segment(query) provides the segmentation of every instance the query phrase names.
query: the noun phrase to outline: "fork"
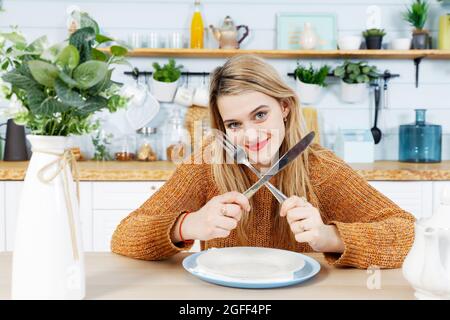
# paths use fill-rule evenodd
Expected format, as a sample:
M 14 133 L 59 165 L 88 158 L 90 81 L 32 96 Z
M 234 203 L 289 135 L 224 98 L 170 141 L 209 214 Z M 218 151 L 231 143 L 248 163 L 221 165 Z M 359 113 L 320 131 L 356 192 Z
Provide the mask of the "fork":
M 259 179 L 262 175 L 250 162 L 244 149 L 238 145 L 234 145 L 227 137 L 228 136 L 224 135 L 223 140 L 223 146 L 228 155 L 232 157 L 236 160 L 236 162 L 247 166 Z M 287 198 L 283 193 L 269 182 L 265 184 L 271 192 L 278 201 L 279 203 L 283 203 Z

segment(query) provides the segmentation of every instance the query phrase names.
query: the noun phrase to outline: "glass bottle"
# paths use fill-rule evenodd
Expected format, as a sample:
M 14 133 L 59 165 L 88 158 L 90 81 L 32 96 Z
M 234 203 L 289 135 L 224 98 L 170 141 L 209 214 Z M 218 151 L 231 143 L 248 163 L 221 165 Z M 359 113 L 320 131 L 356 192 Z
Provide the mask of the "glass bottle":
M 128 134 L 123 136 L 116 139 L 113 147 L 115 160 L 122 161 L 128 161 L 135 160 L 136 142 L 136 138 L 134 134 Z
M 176 162 L 180 162 L 186 158 L 191 152 L 191 144 L 190 135 L 187 129 L 183 125 L 183 120 L 180 113 L 180 109 L 174 109 L 171 115 L 168 120 L 167 124 L 163 128 L 163 132 L 164 158 L 169 161 Z
M 157 151 L 157 141 L 156 137 L 157 129 L 152 127 L 144 127 L 136 131 L 138 132 L 137 142 L 137 146 L 136 159 L 139 161 L 154 161 L 158 160 L 157 154 L 156 149 Z
M 195 48 L 199 49 L 204 48 L 204 25 L 202 17 L 200 10 L 200 2 L 201 1 L 197 0 L 195 2 L 195 10 L 191 20 L 190 41 L 190 48 Z
M 417 162 L 430 163 L 441 162 L 442 129 L 441 125 L 437 125 L 426 123 L 425 118 L 426 109 L 416 109 L 416 122 L 412 124 L 401 125 L 399 135 L 399 161 L 404 162 Z

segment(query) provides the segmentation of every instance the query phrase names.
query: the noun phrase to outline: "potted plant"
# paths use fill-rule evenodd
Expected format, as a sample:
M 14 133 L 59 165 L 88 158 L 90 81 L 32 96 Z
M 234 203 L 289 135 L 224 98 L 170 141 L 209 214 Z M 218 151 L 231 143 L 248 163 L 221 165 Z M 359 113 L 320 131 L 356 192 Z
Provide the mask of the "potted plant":
M 363 32 L 363 36 L 365 39 L 367 49 L 381 49 L 382 47 L 382 42 L 383 38 L 386 34 L 384 30 L 383 29 L 371 28 L 373 29 L 368 29 Z
M 326 86 L 325 80 L 330 70 L 329 66 L 325 65 L 319 68 L 314 68 L 311 63 L 309 67 L 305 67 L 299 64 L 298 64 L 296 69 L 294 70 L 294 74 L 301 102 L 305 104 L 311 104 L 316 102 L 321 94 L 322 88 Z
M 415 0 L 403 15 L 404 20 L 410 23 L 414 28 L 412 35 L 413 35 L 412 42 L 412 49 L 426 49 L 428 46 L 428 30 L 424 30 L 424 26 L 428 17 L 429 7 L 427 0 Z
M 183 67 L 183 65 L 176 65 L 175 59 L 171 58 L 167 64 L 164 64 L 162 68 L 159 63 L 155 62 L 154 61 L 153 66 L 154 70 L 152 80 L 152 93 L 156 99 L 162 102 L 171 102 L 177 89 L 178 83 L 181 76 L 181 70 Z
M 32 145 L 32 155 L 26 174 L 19 208 L 12 268 L 12 299 L 83 299 L 85 292 L 84 263 L 77 192 L 70 168 L 76 168 L 74 157 L 69 148 L 69 136 L 88 133 L 96 127 L 91 118 L 95 112 L 105 110 L 113 112 L 125 106 L 128 99 L 120 94 L 120 84 L 111 80 L 114 63 L 125 62 L 124 55 L 128 52 L 124 47 L 111 46 L 111 55 L 98 51 L 97 46 L 113 39 L 99 34 L 97 23 L 86 15 L 82 19 L 81 27 L 70 36 L 67 42 L 51 46 L 47 45 L 46 37 L 42 37 L 29 44 L 21 34 L 16 31 L 0 35 L 5 40 L 0 46 L 10 46 L 0 56 L 6 97 L 13 103 L 6 113 L 17 123 L 23 125 L 32 133 L 26 136 Z
M 368 83 L 378 78 L 377 70 L 375 66 L 369 66 L 366 61 L 355 62 L 345 61 L 342 65 L 335 68 L 333 74 L 341 79 L 341 97 L 343 101 L 350 103 L 355 103 L 364 99 Z

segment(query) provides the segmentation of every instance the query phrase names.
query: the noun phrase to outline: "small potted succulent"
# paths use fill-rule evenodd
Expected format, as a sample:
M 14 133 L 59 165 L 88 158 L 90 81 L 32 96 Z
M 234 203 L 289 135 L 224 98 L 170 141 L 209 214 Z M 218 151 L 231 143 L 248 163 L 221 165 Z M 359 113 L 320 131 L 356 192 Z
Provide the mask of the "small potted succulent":
M 175 93 L 177 89 L 178 83 L 181 76 L 181 70 L 183 67 L 183 65 L 176 65 L 175 59 L 171 58 L 168 63 L 161 67 L 158 62 L 153 63 L 154 70 L 152 80 L 152 93 L 156 99 L 162 102 L 170 102 L 173 100 Z
M 412 41 L 412 49 L 426 49 L 428 46 L 428 42 L 429 34 L 428 30 L 424 29 L 424 26 L 428 17 L 429 7 L 427 0 L 415 0 L 403 15 L 404 20 L 408 22 L 414 29 L 412 33 L 413 36 Z
M 367 49 L 381 49 L 382 47 L 382 42 L 383 38 L 386 34 L 384 30 L 383 29 L 371 28 L 373 29 L 368 29 L 363 32 L 363 36 L 365 39 Z
M 353 103 L 359 102 L 363 100 L 367 91 L 368 83 L 378 78 L 377 68 L 374 66 L 369 66 L 366 61 L 355 62 L 345 61 L 342 65 L 335 68 L 333 72 L 335 76 L 341 79 L 341 98 L 344 102 Z
M 308 68 L 298 64 L 296 69 L 294 70 L 294 74 L 301 102 L 305 104 L 310 104 L 315 103 L 318 99 L 322 91 L 322 88 L 327 86 L 325 80 L 330 70 L 329 66 L 325 65 L 319 68 L 314 68 L 311 63 Z

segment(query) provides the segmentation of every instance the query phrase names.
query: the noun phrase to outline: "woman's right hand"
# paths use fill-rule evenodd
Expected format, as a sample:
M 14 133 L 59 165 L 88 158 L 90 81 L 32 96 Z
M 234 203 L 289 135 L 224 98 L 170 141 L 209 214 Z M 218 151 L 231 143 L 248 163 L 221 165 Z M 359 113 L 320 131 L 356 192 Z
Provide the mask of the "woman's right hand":
M 211 198 L 200 210 L 191 213 L 184 219 L 181 230 L 184 240 L 208 240 L 216 238 L 223 238 L 228 237 L 231 231 L 236 228 L 244 210 L 248 212 L 250 211 L 250 205 L 247 197 L 246 197 L 241 193 L 233 191 Z

